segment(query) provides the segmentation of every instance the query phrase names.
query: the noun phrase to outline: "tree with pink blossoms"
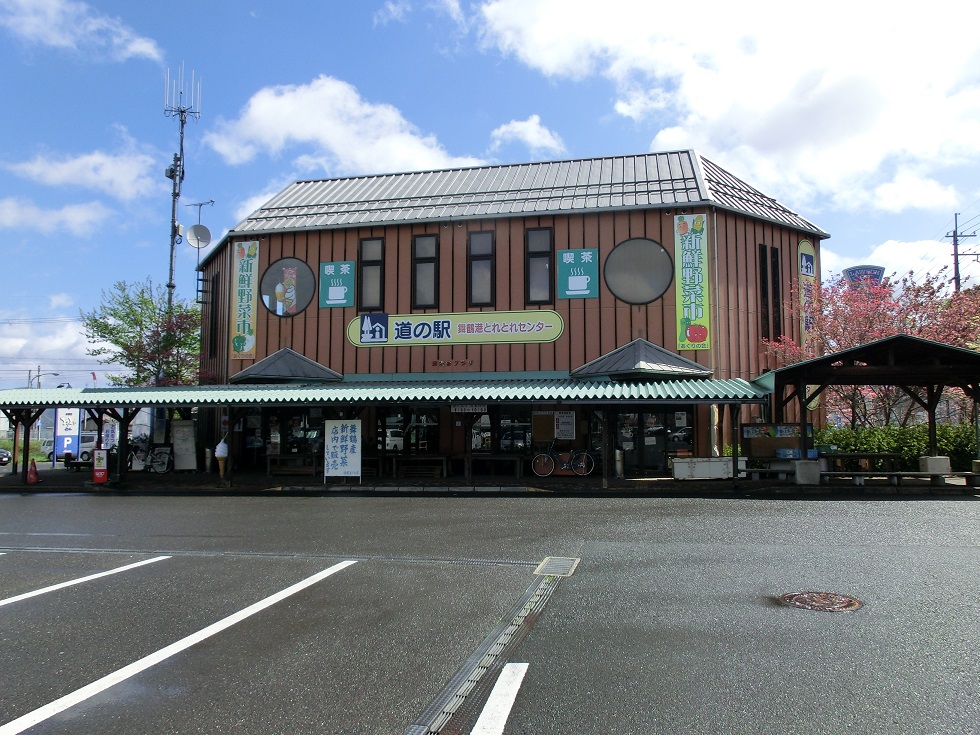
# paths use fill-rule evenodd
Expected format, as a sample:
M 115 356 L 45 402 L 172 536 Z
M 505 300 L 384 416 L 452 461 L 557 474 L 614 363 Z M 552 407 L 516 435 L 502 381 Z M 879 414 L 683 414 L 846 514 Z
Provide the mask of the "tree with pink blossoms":
M 791 310 L 799 318 L 806 318 L 809 329 L 803 345 L 785 336 L 775 341 L 764 340 L 766 349 L 777 368 L 847 349 L 898 334 L 905 334 L 968 349 L 980 348 L 980 286 L 958 291 L 952 291 L 952 279 L 941 271 L 916 281 L 911 273 L 898 280 L 894 274 L 880 283 L 866 282 L 855 285 L 842 275 L 825 282 L 802 304 L 799 298 L 794 299 Z M 821 394 L 828 412 L 843 417 L 852 427 L 896 424 L 904 426 L 917 418 L 916 406 L 901 389 L 893 386 L 830 386 Z M 967 410 L 966 401 L 962 400 L 960 410 Z

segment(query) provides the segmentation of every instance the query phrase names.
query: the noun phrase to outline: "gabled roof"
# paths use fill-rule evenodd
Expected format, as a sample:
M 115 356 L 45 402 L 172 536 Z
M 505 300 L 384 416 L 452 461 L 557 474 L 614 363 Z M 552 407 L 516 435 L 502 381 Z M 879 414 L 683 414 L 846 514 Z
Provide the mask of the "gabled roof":
M 895 335 L 824 356 L 797 363 L 772 371 L 773 382 L 776 387 L 800 382 L 811 385 L 901 385 L 918 387 L 944 385 L 962 387 L 976 396 L 976 387 L 980 380 L 980 352 L 961 348 L 913 336 L 901 334 Z
M 697 378 L 711 378 L 712 371 L 692 361 L 641 338 L 637 338 L 631 342 L 595 359 L 570 372 L 574 377 L 598 376 L 602 375 L 617 378 L 637 377 L 650 379 L 654 377 L 672 379 Z
M 807 220 L 691 150 L 658 153 L 362 176 L 335 179 L 296 181 L 227 233 L 226 238 L 244 235 L 420 221 L 454 221 L 479 218 L 588 212 L 623 209 L 713 206 L 784 225 L 823 239 L 829 235 Z
M 335 382 L 342 380 L 342 375 L 288 348 L 283 348 L 262 359 L 231 377 L 229 382 L 233 384 L 253 384 L 312 383 Z

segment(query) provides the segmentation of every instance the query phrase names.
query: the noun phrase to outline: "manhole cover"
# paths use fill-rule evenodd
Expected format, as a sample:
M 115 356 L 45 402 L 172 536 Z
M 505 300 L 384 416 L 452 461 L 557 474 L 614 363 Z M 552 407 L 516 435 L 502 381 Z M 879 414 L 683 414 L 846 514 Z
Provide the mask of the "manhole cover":
M 777 598 L 781 604 L 798 608 L 819 611 L 839 612 L 854 611 L 861 607 L 862 603 L 858 600 L 848 596 L 826 592 L 810 592 L 787 593 Z

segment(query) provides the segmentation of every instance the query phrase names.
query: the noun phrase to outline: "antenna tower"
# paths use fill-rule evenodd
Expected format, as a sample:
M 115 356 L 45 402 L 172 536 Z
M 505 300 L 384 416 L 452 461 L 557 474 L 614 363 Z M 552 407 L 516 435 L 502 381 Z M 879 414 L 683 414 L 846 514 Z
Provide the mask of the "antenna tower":
M 188 118 L 200 119 L 201 111 L 201 80 L 191 73 L 189 92 L 185 101 L 185 76 L 182 64 L 175 78 L 172 78 L 168 69 L 165 84 L 165 116 L 178 119 L 179 126 L 179 151 L 175 153 L 172 166 L 166 169 L 165 176 L 173 182 L 172 193 L 172 209 L 170 243 L 169 277 L 167 285 L 168 293 L 168 313 L 172 312 L 175 284 L 175 259 L 176 245 L 182 241 L 182 232 L 177 219 L 177 210 L 184 173 L 184 130 Z

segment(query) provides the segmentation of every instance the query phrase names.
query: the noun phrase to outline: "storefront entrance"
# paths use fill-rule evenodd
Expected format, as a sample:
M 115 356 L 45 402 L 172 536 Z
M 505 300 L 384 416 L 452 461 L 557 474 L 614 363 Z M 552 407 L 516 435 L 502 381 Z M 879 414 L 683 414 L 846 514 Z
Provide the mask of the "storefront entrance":
M 616 436 L 616 448 L 624 451 L 624 468 L 627 475 L 648 474 L 669 474 L 669 459 L 675 456 L 690 456 L 693 448 L 693 410 L 676 410 L 667 412 L 649 412 L 619 413 L 617 417 Z

